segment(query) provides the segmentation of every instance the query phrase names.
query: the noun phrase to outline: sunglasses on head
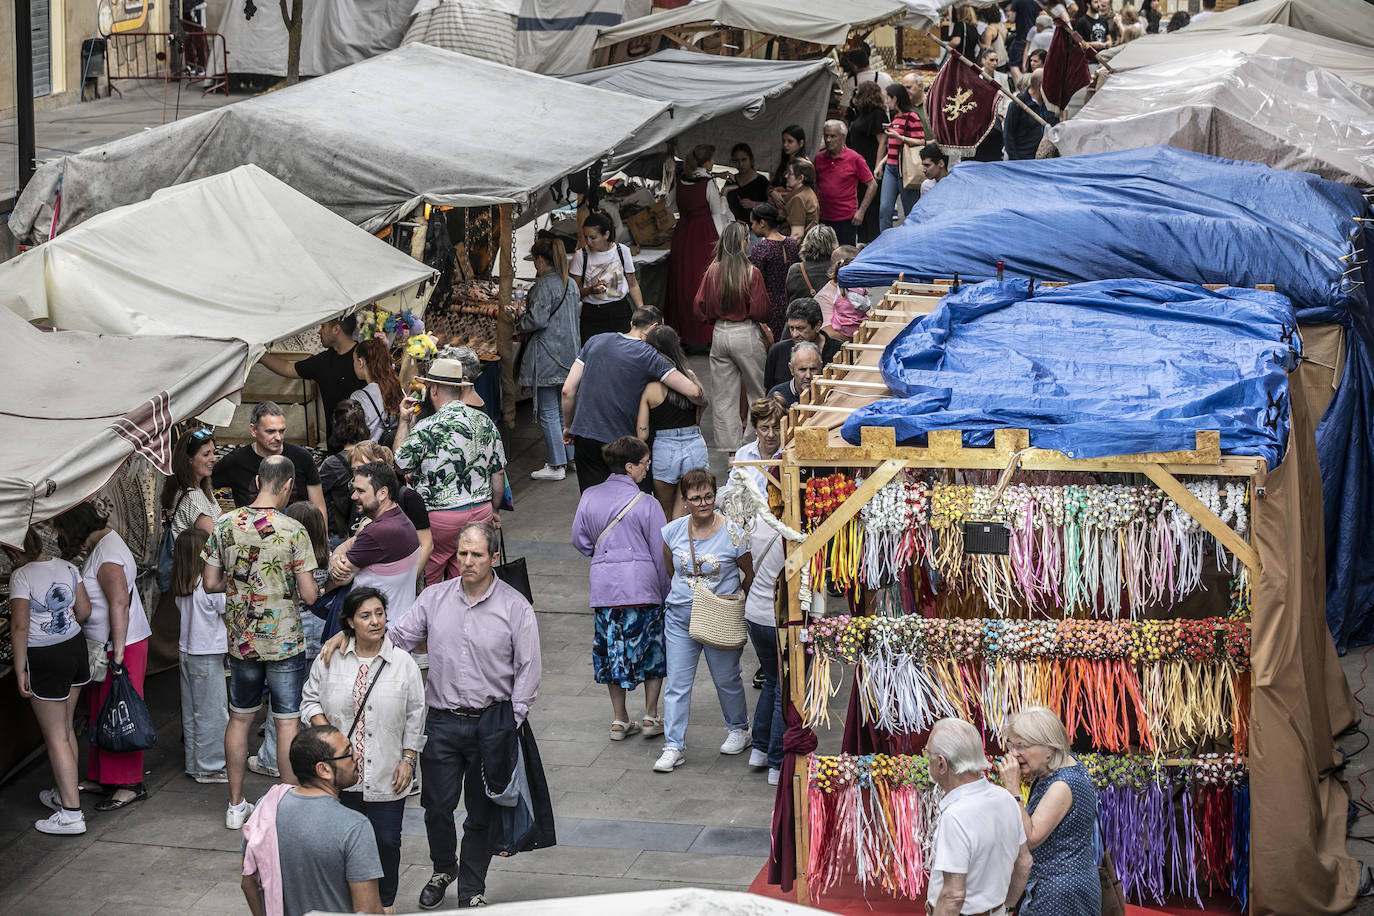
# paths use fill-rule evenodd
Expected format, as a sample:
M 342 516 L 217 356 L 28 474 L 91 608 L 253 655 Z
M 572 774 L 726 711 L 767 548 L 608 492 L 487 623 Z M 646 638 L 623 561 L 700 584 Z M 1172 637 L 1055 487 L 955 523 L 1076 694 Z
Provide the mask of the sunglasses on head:
M 213 429 L 203 428 L 191 433 L 186 437 L 186 449 L 188 452 L 193 451 L 201 444 L 205 441 L 213 438 Z

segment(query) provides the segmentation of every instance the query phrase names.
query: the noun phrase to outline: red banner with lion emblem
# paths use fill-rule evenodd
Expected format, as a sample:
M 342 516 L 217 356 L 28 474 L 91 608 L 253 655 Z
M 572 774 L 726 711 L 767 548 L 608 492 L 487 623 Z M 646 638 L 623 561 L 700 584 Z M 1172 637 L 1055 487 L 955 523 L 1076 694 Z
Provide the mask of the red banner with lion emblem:
M 956 54 L 949 54 L 927 93 L 928 116 L 934 141 L 947 152 L 971 155 L 995 124 L 998 92 L 997 86 L 981 77 L 975 68 L 967 64 Z

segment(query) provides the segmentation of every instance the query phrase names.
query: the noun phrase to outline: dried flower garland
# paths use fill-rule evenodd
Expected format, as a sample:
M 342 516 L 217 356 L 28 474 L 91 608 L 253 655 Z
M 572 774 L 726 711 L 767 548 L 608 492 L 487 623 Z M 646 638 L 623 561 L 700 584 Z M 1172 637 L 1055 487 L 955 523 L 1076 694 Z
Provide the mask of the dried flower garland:
M 946 715 L 982 721 L 997 735 L 1010 715 L 1027 705 L 1045 705 L 1059 712 L 1071 734 L 1084 731 L 1098 747 L 1124 752 L 1137 743 L 1153 751 L 1182 747 L 1207 739 L 1229 740 L 1243 750 L 1248 732 L 1249 625 L 1246 621 L 1222 618 L 1133 621 L 1068 620 L 935 619 L 908 617 L 832 617 L 813 622 L 801 633 L 811 655 L 803 716 L 810 727 L 829 724 L 828 701 L 837 692 L 836 663 L 858 667 L 859 708 L 866 722 L 895 733 L 922 731 Z
M 1240 757 L 1208 755 L 1167 762 L 1145 757 L 1079 754 L 1097 789 L 1102 840 L 1112 858 L 1126 894 L 1138 902 L 1161 902 L 1168 894 L 1200 901 L 1202 893 L 1229 893 L 1245 908 L 1248 884 L 1249 800 L 1247 769 Z M 808 770 L 809 868 L 813 893 L 820 896 L 849 874 L 864 888 L 880 887 L 894 896 L 920 900 L 928 881 L 932 843 L 938 816 L 939 792 L 929 777 L 924 756 L 876 755 L 810 756 Z

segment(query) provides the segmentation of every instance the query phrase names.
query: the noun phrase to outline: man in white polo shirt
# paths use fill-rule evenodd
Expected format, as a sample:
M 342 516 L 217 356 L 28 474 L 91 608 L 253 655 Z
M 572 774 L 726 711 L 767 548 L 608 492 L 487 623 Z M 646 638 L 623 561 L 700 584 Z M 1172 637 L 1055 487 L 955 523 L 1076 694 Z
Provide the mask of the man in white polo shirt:
M 992 785 L 983 777 L 988 765 L 981 736 L 971 724 L 955 718 L 945 718 L 933 726 L 924 750 L 931 777 L 943 793 L 934 841 L 931 874 L 927 891 L 927 910 L 935 916 L 1002 916 L 1021 897 L 1032 863 L 1018 805 L 1007 792 Z

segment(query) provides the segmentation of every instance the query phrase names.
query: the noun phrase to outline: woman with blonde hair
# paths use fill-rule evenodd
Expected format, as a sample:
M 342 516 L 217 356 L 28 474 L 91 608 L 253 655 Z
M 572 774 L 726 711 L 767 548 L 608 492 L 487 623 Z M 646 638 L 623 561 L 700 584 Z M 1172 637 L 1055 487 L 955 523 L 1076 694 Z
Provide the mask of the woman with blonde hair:
M 1098 916 L 1101 911 L 1101 886 L 1097 868 L 1102 856 L 1097 831 L 1097 792 L 1086 769 L 1070 752 L 1070 737 L 1057 715 L 1045 706 L 1028 706 L 1011 717 L 1002 733 L 1008 752 L 1000 767 L 1003 785 L 1020 804 L 1023 778 L 1031 781 L 1029 797 L 1021 813 L 1033 862 L 1029 880 L 1018 912 L 1024 916 Z
M 733 451 L 739 444 L 744 424 L 733 406 L 739 403 L 742 384 L 750 403 L 763 395 L 763 370 L 767 346 L 761 324 L 769 319 L 770 303 L 763 275 L 748 257 L 748 230 L 740 223 L 731 223 L 725 229 L 716 248 L 714 261 L 709 265 L 699 287 L 693 305 L 697 319 L 714 327 L 709 362 L 713 408 L 714 447 Z

